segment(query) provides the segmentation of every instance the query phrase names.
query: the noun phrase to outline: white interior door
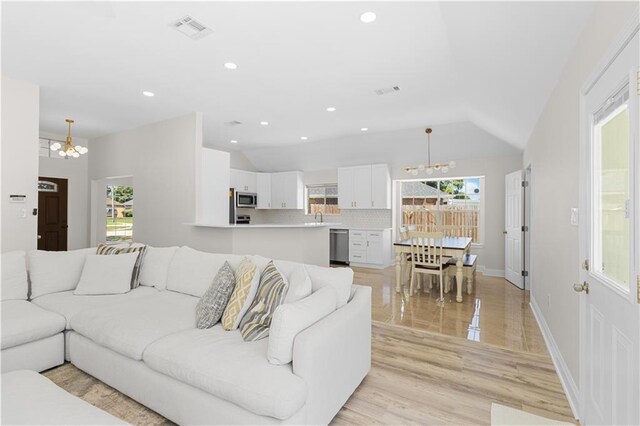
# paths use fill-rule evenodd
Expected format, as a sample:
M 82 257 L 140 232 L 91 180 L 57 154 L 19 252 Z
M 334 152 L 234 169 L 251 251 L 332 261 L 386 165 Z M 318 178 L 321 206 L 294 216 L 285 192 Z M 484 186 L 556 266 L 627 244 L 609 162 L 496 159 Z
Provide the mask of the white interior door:
M 587 260 L 580 273 L 582 284 L 576 284 L 575 289 L 581 292 L 580 380 L 581 400 L 580 414 L 582 424 L 640 425 L 640 296 L 638 286 L 638 206 L 639 151 L 638 146 L 639 119 L 637 77 L 640 48 L 636 26 L 636 33 L 589 89 L 585 91 L 582 100 L 582 195 L 585 220 L 581 221 L 580 228 L 583 243 L 581 252 Z
M 522 244 L 522 226 L 523 222 L 522 207 L 523 200 L 522 197 L 522 171 L 519 170 L 506 175 L 505 182 L 505 278 L 512 283 L 522 289 L 523 287 L 522 264 L 523 253 Z

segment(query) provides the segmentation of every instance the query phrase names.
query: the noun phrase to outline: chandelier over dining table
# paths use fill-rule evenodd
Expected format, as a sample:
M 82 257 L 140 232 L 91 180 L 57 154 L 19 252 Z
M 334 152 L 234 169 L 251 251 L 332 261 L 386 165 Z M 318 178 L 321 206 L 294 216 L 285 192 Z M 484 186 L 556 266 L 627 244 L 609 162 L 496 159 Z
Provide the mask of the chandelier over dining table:
M 56 142 L 50 146 L 51 151 L 56 152 L 62 157 L 67 158 L 79 158 L 81 154 L 85 154 L 88 152 L 88 148 L 78 145 L 74 146 L 72 142 L 71 131 L 71 126 L 75 121 L 71 119 L 66 119 L 68 127 L 68 133 L 64 147 L 60 142 Z
M 405 172 L 411 175 L 416 176 L 420 173 L 425 173 L 428 175 L 432 175 L 434 171 L 443 173 L 447 173 L 451 169 L 456 167 L 456 161 L 451 161 L 444 163 L 431 163 L 430 148 L 430 136 L 432 132 L 432 128 L 426 128 L 425 132 L 427 135 L 427 163 L 422 163 L 415 166 L 408 166 L 404 167 Z

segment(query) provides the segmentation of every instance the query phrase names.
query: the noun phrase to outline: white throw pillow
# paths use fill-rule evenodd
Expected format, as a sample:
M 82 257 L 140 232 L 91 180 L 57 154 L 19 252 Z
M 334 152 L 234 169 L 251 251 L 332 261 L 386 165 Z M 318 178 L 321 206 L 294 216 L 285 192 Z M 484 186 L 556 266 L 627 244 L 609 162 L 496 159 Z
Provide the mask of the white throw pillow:
M 77 250 L 56 252 L 33 250 L 28 253 L 28 267 L 31 284 L 31 299 L 47 294 L 65 291 L 74 290 L 78 283 L 81 275 L 85 260 L 88 254 L 95 254 L 97 248 L 90 248 Z
M 167 289 L 173 291 L 200 297 L 204 294 L 211 284 L 217 272 L 223 265 L 226 260 L 235 272 L 243 257 L 238 255 L 209 253 L 198 251 L 184 245 L 177 250 L 170 264 L 167 279 Z
M 158 290 L 162 290 L 166 289 L 168 272 L 171 261 L 173 257 L 178 249 L 178 247 L 155 247 L 147 246 L 146 252 L 140 275 L 140 285 L 156 287 Z
M 288 285 L 288 291 L 284 303 L 290 303 L 304 298 L 310 295 L 312 291 L 312 283 L 304 264 L 296 262 L 279 260 L 274 260 L 274 264 L 283 277 Z M 254 255 L 251 261 L 256 264 L 261 272 L 271 260 L 262 256 Z
M 286 364 L 292 361 L 294 342 L 296 335 L 336 310 L 336 289 L 330 286 L 325 286 L 309 296 L 293 303 L 283 304 L 277 307 L 274 313 L 269 332 L 269 337 L 267 357 L 271 364 Z
M 339 308 L 345 305 L 349 299 L 353 282 L 353 271 L 349 268 L 335 268 L 323 267 L 312 265 L 306 265 L 306 269 L 311 280 L 312 285 L 312 289 L 314 292 L 326 286 L 331 286 L 335 288 L 337 296 L 337 307 Z
M 1 276 L 2 280 L 1 287 L 1 300 L 26 300 L 28 296 L 28 284 L 26 262 L 26 253 L 23 251 L 13 251 L 11 252 L 2 253 L 1 258 L 1 265 L 2 269 Z
M 138 257 L 138 252 L 110 256 L 102 255 L 88 255 L 83 268 L 80 280 L 74 292 L 75 295 L 97 295 L 120 294 L 126 293 L 131 290 L 131 278 L 136 261 Z

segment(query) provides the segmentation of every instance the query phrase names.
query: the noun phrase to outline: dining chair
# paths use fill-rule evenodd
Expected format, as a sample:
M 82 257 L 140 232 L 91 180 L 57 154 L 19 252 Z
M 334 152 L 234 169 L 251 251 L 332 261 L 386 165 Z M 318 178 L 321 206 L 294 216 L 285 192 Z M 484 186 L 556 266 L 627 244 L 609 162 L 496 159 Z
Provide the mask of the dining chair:
M 444 275 L 449 265 L 443 257 L 443 233 L 439 232 L 415 232 L 409 232 L 409 237 L 411 241 L 411 270 L 410 295 L 415 294 L 415 280 L 418 273 L 439 277 L 440 291 L 440 297 L 437 302 L 444 302 L 443 292 L 444 288 L 443 282 Z
M 462 236 L 462 234 L 463 226 L 459 225 L 441 225 L 437 227 L 437 231 L 443 233 L 445 237 L 457 237 Z

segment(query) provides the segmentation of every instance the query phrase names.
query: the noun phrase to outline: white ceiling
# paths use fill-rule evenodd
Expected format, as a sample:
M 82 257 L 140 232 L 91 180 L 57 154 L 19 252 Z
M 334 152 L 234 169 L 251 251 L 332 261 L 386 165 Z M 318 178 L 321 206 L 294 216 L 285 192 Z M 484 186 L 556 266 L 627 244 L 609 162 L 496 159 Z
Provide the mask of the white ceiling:
M 204 136 L 206 144 L 259 152 L 266 147 L 301 145 L 300 136 L 310 137 L 305 144 L 330 145 L 337 140 L 346 142 L 368 138 L 375 144 L 391 131 L 408 132 L 429 125 L 457 122 L 483 129 L 519 149 L 523 148 L 592 10 L 592 3 L 570 2 L 493 3 L 439 2 L 258 2 L 134 2 L 2 2 L 2 74 L 36 83 L 41 86 L 41 130 L 65 134 L 64 117 L 76 118 L 75 136 L 91 138 L 195 111 L 204 112 Z M 212 34 L 196 42 L 170 28 L 169 23 L 188 14 L 214 30 Z M 374 10 L 379 18 L 369 25 L 359 22 L 361 12 Z M 378 97 L 373 90 L 398 85 L 401 92 Z M 222 67 L 226 61 L 239 64 L 234 72 Z M 155 92 L 155 98 L 141 96 L 143 89 Z M 232 127 L 224 123 L 238 119 L 243 125 Z M 324 111 L 329 105 L 338 108 L 333 114 Z M 371 130 L 361 137 L 361 126 Z M 240 142 L 229 146 L 231 138 Z M 270 126 L 258 124 L 265 119 Z

